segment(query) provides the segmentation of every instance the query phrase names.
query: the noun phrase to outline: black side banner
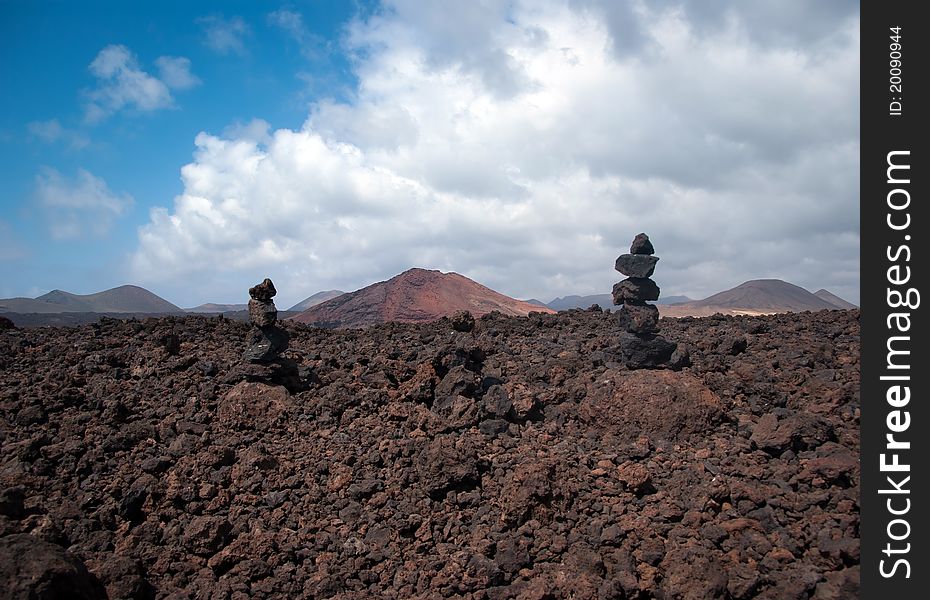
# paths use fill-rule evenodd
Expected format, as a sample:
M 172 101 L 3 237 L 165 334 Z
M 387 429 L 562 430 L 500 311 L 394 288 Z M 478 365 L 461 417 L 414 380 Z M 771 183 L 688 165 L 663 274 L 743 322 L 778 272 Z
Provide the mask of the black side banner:
M 929 109 L 924 82 L 930 67 L 928 22 L 918 16 L 920 2 L 863 2 L 861 17 L 861 379 L 861 598 L 926 598 L 930 592 L 930 533 L 927 528 L 930 445 L 930 412 L 927 408 L 930 367 L 927 352 L 927 310 L 923 305 L 928 266 L 926 237 L 930 218 L 926 209 L 928 166 L 924 113 Z

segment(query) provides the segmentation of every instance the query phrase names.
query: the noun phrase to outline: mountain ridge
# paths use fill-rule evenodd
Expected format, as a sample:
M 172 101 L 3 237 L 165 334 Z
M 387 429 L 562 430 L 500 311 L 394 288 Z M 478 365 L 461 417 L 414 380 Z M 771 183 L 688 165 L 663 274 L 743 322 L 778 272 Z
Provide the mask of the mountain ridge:
M 289 311 L 304 311 L 316 305 L 339 296 L 346 293 L 340 290 L 328 290 L 315 293 L 287 309 Z
M 81 295 L 56 289 L 35 298 L 20 298 L 0 299 L 0 312 L 31 313 L 47 314 L 72 312 L 101 313 L 182 313 L 182 309 L 144 288 L 134 285 L 123 285 L 96 293 Z
M 477 317 L 495 311 L 512 316 L 524 316 L 532 312 L 555 313 L 552 309 L 532 304 L 506 296 L 457 273 L 413 268 L 391 278 L 342 295 L 314 306 L 293 318 L 299 322 L 327 327 L 357 328 L 390 321 L 405 322 L 425 322 L 435 320 L 466 309 Z

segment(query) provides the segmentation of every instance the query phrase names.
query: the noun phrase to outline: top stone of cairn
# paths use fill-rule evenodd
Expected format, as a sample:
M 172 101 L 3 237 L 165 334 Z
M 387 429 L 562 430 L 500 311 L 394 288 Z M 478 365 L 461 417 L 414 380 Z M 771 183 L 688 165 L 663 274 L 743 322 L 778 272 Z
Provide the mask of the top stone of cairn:
M 252 299 L 262 301 L 270 301 L 276 294 L 276 290 L 273 283 L 269 278 L 265 278 L 263 282 L 249 289 L 249 294 Z
M 635 236 L 630 248 L 630 253 L 636 255 L 651 255 L 655 253 L 654 248 L 648 237 L 645 233 L 640 233 Z

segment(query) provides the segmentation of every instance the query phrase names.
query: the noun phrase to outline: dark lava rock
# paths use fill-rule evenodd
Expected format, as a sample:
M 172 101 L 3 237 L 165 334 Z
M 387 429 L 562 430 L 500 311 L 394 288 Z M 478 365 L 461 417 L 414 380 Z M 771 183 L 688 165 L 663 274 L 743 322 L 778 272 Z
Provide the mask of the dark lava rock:
M 471 332 L 475 325 L 475 320 L 472 314 L 468 311 L 461 311 L 454 314 L 451 319 L 453 329 L 460 332 Z
M 630 248 L 630 253 L 636 255 L 651 255 L 655 253 L 654 248 L 648 237 L 645 233 L 640 233 L 635 236 Z
M 0 315 L 0 331 L 6 330 L 15 329 L 15 324 L 8 318 Z
M 592 385 L 578 409 L 579 416 L 594 428 L 606 430 L 619 439 L 635 443 L 643 436 L 668 442 L 684 442 L 690 436 L 713 430 L 724 419 L 724 408 L 720 397 L 695 376 L 662 370 L 640 370 L 622 377 L 618 371 L 606 383 Z
M 217 423 L 235 430 L 242 429 L 262 429 L 270 427 L 281 418 L 285 416 L 292 405 L 289 393 L 285 387 L 278 385 L 270 385 L 262 383 L 245 381 L 239 383 L 231 389 L 219 400 L 216 413 Z
M 194 554 L 202 556 L 211 556 L 217 552 L 229 542 L 229 536 L 232 530 L 232 525 L 223 517 L 201 516 L 193 519 L 189 525 L 185 528 L 181 538 L 184 545 Z
M 626 332 L 621 332 L 618 338 L 618 344 L 615 352 L 621 362 L 631 369 L 658 368 L 666 366 L 676 348 L 676 344 L 671 342 L 660 336 L 654 335 L 639 336 Z
M 668 362 L 668 368 L 675 370 L 679 370 L 692 365 L 692 363 L 689 349 L 685 346 L 679 343 L 675 350 L 672 354 Z
M 830 424 L 821 417 L 815 415 L 797 414 L 780 419 L 774 414 L 770 413 L 762 416 L 754 428 L 750 439 L 761 449 L 769 452 L 778 454 L 789 449 L 796 451 L 812 449 L 827 441 L 834 439 L 834 432 Z
M 619 305 L 628 302 L 640 304 L 647 301 L 653 301 L 658 300 L 660 293 L 660 289 L 656 283 L 651 279 L 639 278 L 629 278 L 615 284 L 612 291 L 613 301 L 615 305 Z
M 180 339 L 178 335 L 174 333 L 169 333 L 164 335 L 159 339 L 159 343 L 170 356 L 178 356 L 180 349 Z
M 527 318 L 485 314 L 470 335 L 454 332 L 448 319 L 422 324 L 389 323 L 362 330 L 321 330 L 287 322 L 289 353 L 265 364 L 241 361 L 251 328 L 249 323 L 199 316 L 104 321 L 97 326 L 0 330 L 0 497 L 0 541 L 21 532 L 68 547 L 105 586 L 110 598 L 463 598 L 494 600 L 541 598 L 846 598 L 858 595 L 859 531 L 859 311 L 837 311 L 761 316 L 661 319 L 663 337 L 691 357 L 688 369 L 629 369 L 615 351 L 620 328 L 615 316 L 584 310 Z M 159 339 L 173 333 L 183 341 L 178 359 L 167 358 Z M 749 345 L 737 355 L 720 352 L 722 340 L 749 335 Z M 304 385 L 282 387 L 289 372 Z
M 144 569 L 139 560 L 126 556 L 116 555 L 104 561 L 100 565 L 93 568 L 93 572 L 102 582 L 106 588 L 107 596 L 110 600 L 149 600 L 155 597 L 154 591 L 147 580 Z
M 67 552 L 61 547 L 27 534 L 14 534 L 0 538 L 0 588 L 3 598 L 14 600 L 88 600 L 103 599 L 107 597 L 105 589 L 80 560 Z
M 660 258 L 643 254 L 623 254 L 618 257 L 615 263 L 615 269 L 622 274 L 629 277 L 644 278 L 651 277 Z
M 627 332 L 638 334 L 649 334 L 658 332 L 659 311 L 656 306 L 648 304 L 628 304 L 624 305 L 617 313 L 618 324 Z
M 250 333 L 248 341 L 249 345 L 244 355 L 245 360 L 256 363 L 269 362 L 276 358 L 282 352 L 288 348 L 289 340 L 289 334 L 284 330 L 274 326 L 266 326 L 268 327 L 253 328 Z
M 276 322 L 277 318 L 277 310 L 273 302 L 269 300 L 267 301 L 250 299 L 248 305 L 249 321 L 254 325 L 261 328 L 273 326 Z
M 735 356 L 745 352 L 748 346 L 748 341 L 745 335 L 729 335 L 719 343 L 717 350 L 722 354 Z
M 483 399 L 484 408 L 489 415 L 502 419 L 510 418 L 513 412 L 513 403 L 504 387 L 500 385 L 496 384 L 489 387 L 484 394 Z
M 24 507 L 24 489 L 20 485 L 3 489 L 0 493 L 0 515 L 13 518 L 19 518 L 23 516 L 25 512 Z
M 428 495 L 434 498 L 441 498 L 449 491 L 453 489 L 471 489 L 478 483 L 478 465 L 477 454 L 471 446 L 456 445 L 455 440 L 452 436 L 440 436 L 435 439 L 421 452 L 417 462 L 417 469 L 423 489 Z
M 276 294 L 276 290 L 274 284 L 269 278 L 265 278 L 262 283 L 256 285 L 250 288 L 249 291 L 250 298 L 259 301 L 270 301 Z

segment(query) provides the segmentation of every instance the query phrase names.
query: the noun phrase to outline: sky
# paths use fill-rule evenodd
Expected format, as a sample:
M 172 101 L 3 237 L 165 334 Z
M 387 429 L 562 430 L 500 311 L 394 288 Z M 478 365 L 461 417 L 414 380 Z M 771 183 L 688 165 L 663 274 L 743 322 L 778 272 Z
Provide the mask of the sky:
M 248 287 L 269 276 L 284 308 L 322 289 L 354 290 L 415 267 L 455 271 L 510 296 L 548 301 L 560 295 L 607 293 L 619 278 L 612 265 L 638 232 L 648 233 L 660 258 L 654 277 L 664 294 L 702 298 L 750 279 L 777 278 L 859 302 L 859 2 L 840 0 L 675 1 L 562 0 L 446 2 L 413 1 L 64 2 L 0 0 L 0 297 L 35 296 L 57 288 L 84 295 L 128 283 L 143 286 L 179 306 L 246 301 Z

